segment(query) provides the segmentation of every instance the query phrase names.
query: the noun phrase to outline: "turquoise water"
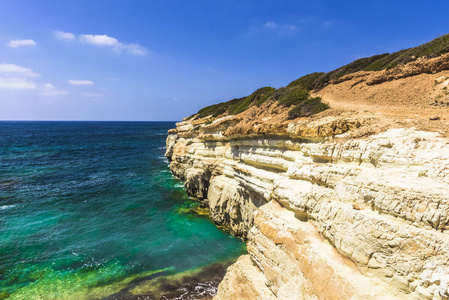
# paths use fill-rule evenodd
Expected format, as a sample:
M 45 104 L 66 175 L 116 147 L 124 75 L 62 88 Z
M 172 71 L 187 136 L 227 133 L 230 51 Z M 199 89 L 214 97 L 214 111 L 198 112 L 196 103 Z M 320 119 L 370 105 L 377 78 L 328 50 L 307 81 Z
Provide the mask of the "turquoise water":
M 234 260 L 246 250 L 243 242 L 217 229 L 207 217 L 196 214 L 193 210 L 198 204 L 188 198 L 181 182 L 171 175 L 164 155 L 166 132 L 175 125 L 169 122 L 0 122 L 0 299 L 124 299 L 131 295 L 151 295 L 157 287 L 151 285 L 152 280 L 159 277 L 171 280 L 196 272 L 206 265 Z

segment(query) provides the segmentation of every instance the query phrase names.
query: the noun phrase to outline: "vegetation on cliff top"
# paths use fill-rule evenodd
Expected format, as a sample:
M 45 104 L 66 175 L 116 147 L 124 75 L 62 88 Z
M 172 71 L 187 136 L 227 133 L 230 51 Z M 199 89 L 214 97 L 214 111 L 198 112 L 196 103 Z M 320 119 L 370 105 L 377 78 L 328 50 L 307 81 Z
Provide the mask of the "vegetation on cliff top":
M 307 117 L 325 110 L 329 108 L 328 104 L 324 103 L 320 97 L 311 98 L 308 90 L 302 88 L 302 84 L 297 86 L 289 86 L 278 89 L 270 98 L 273 100 L 278 101 L 279 104 L 285 107 L 289 107 L 294 106 L 288 113 L 288 119 L 294 119 L 300 117 Z
M 310 98 L 310 94 L 308 90 L 303 88 L 304 84 L 298 84 L 296 85 L 284 87 L 277 89 L 270 87 L 264 87 L 257 90 L 247 97 L 238 98 L 225 102 L 208 106 L 202 109 L 196 114 L 188 118 L 189 119 L 193 117 L 197 119 L 203 118 L 208 116 L 217 117 L 227 112 L 230 115 L 234 115 L 244 111 L 253 105 L 258 107 L 268 100 L 277 101 L 281 106 L 288 107 L 294 106 L 288 114 L 289 119 L 293 119 L 299 117 L 306 117 L 329 108 L 329 106 L 321 101 L 322 99 L 318 97 Z
M 293 107 L 288 113 L 288 118 L 290 119 L 294 119 L 300 117 L 308 117 L 323 111 L 329 108 L 329 104 L 322 102 L 322 99 L 319 97 L 313 97 L 315 98 L 310 98 L 304 101 L 302 101 Z
M 232 100 L 225 102 L 208 106 L 202 109 L 196 114 L 188 118 L 196 117 L 194 119 L 199 119 L 208 116 L 216 117 L 223 114 L 227 111 L 230 115 L 234 115 L 242 112 L 249 108 L 251 105 L 255 105 L 259 106 L 265 102 L 276 90 L 275 88 L 271 87 L 262 87 L 253 92 L 251 95 L 245 97 L 232 99 Z
M 198 113 L 189 117 L 190 118 L 194 117 L 197 119 L 203 118 L 209 116 L 216 117 L 237 106 L 247 98 L 248 97 L 244 97 L 242 98 L 236 98 L 229 101 L 216 104 L 205 107 L 198 111 Z
M 274 93 L 276 89 L 272 87 L 263 87 L 255 91 L 250 95 L 246 97 L 236 105 L 232 106 L 229 110 L 229 113 L 233 115 L 237 114 L 244 111 L 252 104 L 259 106 L 265 102 L 268 98 L 270 96 Z
M 287 87 L 276 89 L 272 87 L 263 87 L 258 89 L 248 96 L 208 106 L 202 109 L 196 114 L 188 117 L 197 119 L 209 116 L 216 117 L 225 114 L 234 115 L 242 112 L 253 106 L 260 106 L 267 100 L 278 101 L 280 105 L 288 107 L 294 105 L 294 109 L 290 110 L 288 115 L 289 119 L 313 115 L 330 107 L 321 101 L 321 98 L 310 98 L 309 91 L 322 89 L 333 80 L 337 80 L 343 76 L 360 71 L 376 71 L 393 68 L 398 65 L 407 63 L 422 57 L 433 58 L 449 52 L 449 33 L 427 43 L 416 47 L 403 50 L 390 54 L 386 53 L 369 57 L 358 59 L 349 64 L 327 73 L 319 72 L 308 74 L 297 79 L 288 84 Z
M 314 88 L 315 81 L 326 73 L 322 72 L 316 72 L 314 73 L 308 74 L 297 79 L 290 83 L 287 87 L 291 87 L 296 86 L 306 90 L 313 90 Z
M 309 81 L 313 78 L 313 82 L 308 85 L 308 90 L 319 90 L 326 86 L 330 81 L 339 79 L 341 77 L 348 74 L 360 71 L 377 71 L 386 69 L 390 69 L 398 65 L 407 63 L 415 60 L 421 57 L 431 58 L 436 57 L 449 52 L 449 33 L 422 45 L 412 48 L 402 50 L 391 54 L 387 53 L 359 59 L 349 64 L 327 73 L 321 73 L 321 76 L 316 76 L 320 73 L 314 73 L 306 75 L 290 83 L 289 86 L 296 83 L 296 82 Z

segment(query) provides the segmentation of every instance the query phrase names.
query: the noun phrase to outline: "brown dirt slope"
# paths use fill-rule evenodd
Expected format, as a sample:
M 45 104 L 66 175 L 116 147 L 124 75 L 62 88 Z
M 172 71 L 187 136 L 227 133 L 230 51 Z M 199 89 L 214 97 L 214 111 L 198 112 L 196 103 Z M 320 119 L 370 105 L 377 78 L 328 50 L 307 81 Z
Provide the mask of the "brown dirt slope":
M 449 136 L 449 53 L 433 58 L 419 58 L 411 62 L 388 69 L 377 71 L 362 71 L 349 74 L 330 82 L 327 86 L 311 95 L 320 97 L 330 105 L 330 109 L 312 116 L 288 120 L 288 112 L 291 108 L 280 105 L 278 101 L 268 100 L 261 105 L 250 105 L 248 109 L 239 114 L 233 115 L 224 114 L 217 117 L 210 116 L 190 121 L 194 126 L 208 124 L 204 129 L 203 138 L 218 131 L 226 138 L 231 138 L 236 135 L 287 135 L 299 137 L 314 137 L 333 136 L 345 132 L 345 128 L 353 128 L 352 124 L 361 124 L 354 127 L 358 130 L 357 136 L 370 134 L 394 127 L 415 127 L 422 130 L 436 131 L 445 136 Z
M 437 58 L 423 59 L 388 70 L 368 72 L 359 72 L 348 75 L 320 90 L 316 95 L 322 97 L 332 108 L 347 111 L 365 111 L 380 115 L 397 123 L 417 127 L 421 129 L 437 131 L 447 135 L 449 120 L 449 71 L 443 68 L 449 64 L 449 53 Z

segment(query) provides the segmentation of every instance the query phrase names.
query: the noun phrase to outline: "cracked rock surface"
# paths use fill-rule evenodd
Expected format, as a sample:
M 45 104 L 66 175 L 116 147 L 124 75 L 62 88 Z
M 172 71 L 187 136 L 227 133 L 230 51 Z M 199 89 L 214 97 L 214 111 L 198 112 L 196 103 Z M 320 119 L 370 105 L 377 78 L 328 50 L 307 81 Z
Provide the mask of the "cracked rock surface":
M 231 130 L 236 123 L 227 118 L 211 122 L 182 122 L 169 132 L 166 156 L 171 160 L 170 167 L 174 175 L 185 181 L 187 193 L 210 207 L 211 218 L 219 225 L 246 240 L 248 252 L 229 268 L 214 299 L 449 299 L 449 139 L 435 132 L 427 132 L 412 128 L 391 128 L 368 130 L 365 120 L 334 116 L 306 122 L 302 120 L 277 128 L 257 123 L 257 130 Z

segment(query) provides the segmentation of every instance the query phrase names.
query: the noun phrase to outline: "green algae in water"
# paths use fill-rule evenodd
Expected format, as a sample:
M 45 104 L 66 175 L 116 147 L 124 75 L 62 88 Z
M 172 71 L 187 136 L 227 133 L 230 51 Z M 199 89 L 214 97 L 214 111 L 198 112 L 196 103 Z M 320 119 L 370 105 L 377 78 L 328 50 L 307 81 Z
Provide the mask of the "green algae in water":
M 47 299 L 100 299 L 123 290 L 131 282 L 137 278 L 142 277 L 146 277 L 157 274 L 161 274 L 174 270 L 170 268 L 160 270 L 150 271 L 126 277 L 126 269 L 113 263 L 111 264 L 94 270 L 86 271 L 70 272 L 58 271 L 50 269 L 44 270 L 37 270 L 38 274 L 34 273 L 30 273 L 30 278 L 36 277 L 35 281 L 14 292 L 9 295 L 9 299 L 34 299 L 38 298 Z
M 0 299 L 102 299 L 118 293 L 143 294 L 157 290 L 156 279 L 174 280 L 218 262 L 230 262 L 246 251 L 243 242 L 217 229 L 207 217 L 196 213 L 198 204 L 187 197 L 181 182 L 171 175 L 164 157 L 166 132 L 175 123 L 127 122 L 0 122 L 0 243 Z

